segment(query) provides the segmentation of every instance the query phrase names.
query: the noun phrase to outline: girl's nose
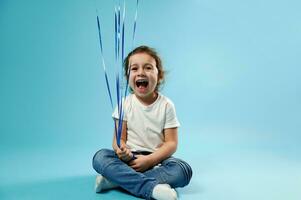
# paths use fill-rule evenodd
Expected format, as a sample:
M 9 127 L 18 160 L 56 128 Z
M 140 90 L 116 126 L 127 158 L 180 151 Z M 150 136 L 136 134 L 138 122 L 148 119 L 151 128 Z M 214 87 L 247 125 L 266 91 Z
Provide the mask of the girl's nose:
M 143 68 L 139 68 L 138 71 L 138 75 L 145 75 L 145 72 Z

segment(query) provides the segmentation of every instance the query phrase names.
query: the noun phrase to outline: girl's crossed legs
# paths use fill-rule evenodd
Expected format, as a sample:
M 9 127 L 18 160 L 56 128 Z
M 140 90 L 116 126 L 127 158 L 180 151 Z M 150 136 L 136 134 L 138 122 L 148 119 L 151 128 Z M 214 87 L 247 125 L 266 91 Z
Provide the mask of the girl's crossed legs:
M 93 167 L 97 172 L 105 177 L 110 181 L 121 187 L 136 196 L 145 198 L 146 199 L 151 199 L 153 191 L 155 186 L 159 184 L 168 184 L 173 188 L 186 186 L 189 183 L 192 176 L 192 169 L 185 161 L 172 157 L 165 160 L 160 164 L 142 173 L 136 171 L 130 167 L 124 162 L 119 159 L 113 150 L 105 149 L 97 151 L 93 158 Z

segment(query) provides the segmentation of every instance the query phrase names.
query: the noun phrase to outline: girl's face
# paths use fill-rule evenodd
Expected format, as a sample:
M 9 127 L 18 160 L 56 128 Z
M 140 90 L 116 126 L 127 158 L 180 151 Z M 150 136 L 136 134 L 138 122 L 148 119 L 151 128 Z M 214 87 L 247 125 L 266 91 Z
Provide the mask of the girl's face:
M 146 53 L 138 53 L 133 55 L 132 55 L 129 60 L 129 68 L 130 72 L 129 81 L 130 86 L 134 92 L 137 97 L 142 100 L 149 100 L 154 97 L 155 91 L 158 81 L 158 70 L 156 66 L 156 62 L 155 59 Z

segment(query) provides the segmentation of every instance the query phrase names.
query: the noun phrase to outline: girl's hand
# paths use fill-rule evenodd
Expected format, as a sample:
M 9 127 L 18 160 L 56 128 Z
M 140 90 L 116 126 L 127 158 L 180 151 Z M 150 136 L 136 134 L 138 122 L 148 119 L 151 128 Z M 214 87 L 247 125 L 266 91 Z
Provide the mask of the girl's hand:
M 119 158 L 120 159 L 125 162 L 127 162 L 131 160 L 133 155 L 129 149 L 124 145 L 120 145 L 122 146 L 119 148 L 117 147 L 116 151 L 115 151 L 117 155 Z
M 151 161 L 148 156 L 142 155 L 136 155 L 136 159 L 135 159 L 130 162 L 129 161 L 129 166 L 135 170 L 135 171 L 139 172 L 143 172 L 152 167 L 152 165 Z

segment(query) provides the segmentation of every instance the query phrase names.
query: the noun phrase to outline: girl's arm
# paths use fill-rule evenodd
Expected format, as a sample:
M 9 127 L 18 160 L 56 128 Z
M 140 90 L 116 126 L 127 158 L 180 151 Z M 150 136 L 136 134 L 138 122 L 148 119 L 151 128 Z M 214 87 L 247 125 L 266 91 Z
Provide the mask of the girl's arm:
M 120 159 L 126 162 L 132 159 L 132 154 L 130 150 L 126 147 L 127 135 L 127 125 L 126 121 L 123 121 L 122 126 L 122 130 L 120 144 L 120 148 L 118 147 L 116 139 L 116 130 L 114 130 L 114 133 L 112 146 L 114 150 Z M 117 130 L 118 128 L 118 120 L 115 120 L 115 126 Z
M 178 129 L 176 128 L 167 128 L 169 129 L 164 129 L 164 141 L 162 145 L 154 152 L 152 154 L 145 156 L 140 155 L 136 155 L 137 159 L 134 160 L 129 163 L 131 167 L 137 171 L 143 172 L 144 171 L 156 165 L 169 157 L 176 151 L 178 142 Z
M 164 129 L 164 141 L 161 147 L 151 154 L 149 156 L 152 166 L 157 165 L 157 164 L 171 156 L 172 154 L 176 152 L 177 147 L 178 143 L 178 129 L 176 128 L 167 128 L 169 129 Z

